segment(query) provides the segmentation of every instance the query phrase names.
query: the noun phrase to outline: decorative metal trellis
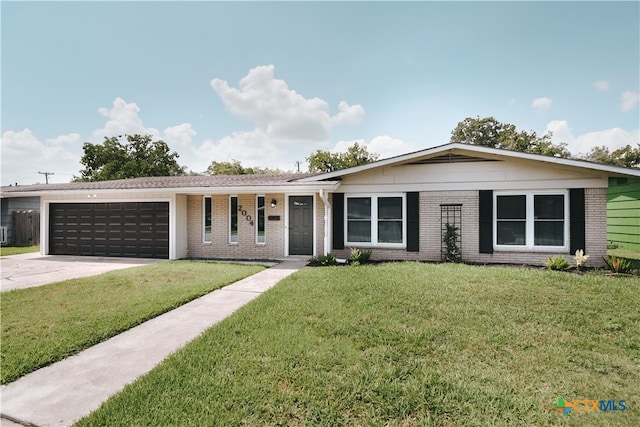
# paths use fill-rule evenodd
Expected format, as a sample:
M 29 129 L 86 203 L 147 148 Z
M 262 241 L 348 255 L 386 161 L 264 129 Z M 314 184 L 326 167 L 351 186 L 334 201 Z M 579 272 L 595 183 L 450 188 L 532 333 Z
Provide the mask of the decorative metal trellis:
M 461 250 L 462 204 L 441 204 L 441 260 L 447 262 L 458 262 L 462 261 Z

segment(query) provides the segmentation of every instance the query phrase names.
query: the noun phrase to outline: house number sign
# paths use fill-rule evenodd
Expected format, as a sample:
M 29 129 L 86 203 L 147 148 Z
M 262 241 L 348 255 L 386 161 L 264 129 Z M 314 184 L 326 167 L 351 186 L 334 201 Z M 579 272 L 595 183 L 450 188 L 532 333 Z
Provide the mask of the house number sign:
M 252 226 L 254 225 L 254 221 L 252 217 L 248 213 L 246 209 L 243 209 L 243 206 L 241 205 L 238 206 L 238 211 L 250 224 Z

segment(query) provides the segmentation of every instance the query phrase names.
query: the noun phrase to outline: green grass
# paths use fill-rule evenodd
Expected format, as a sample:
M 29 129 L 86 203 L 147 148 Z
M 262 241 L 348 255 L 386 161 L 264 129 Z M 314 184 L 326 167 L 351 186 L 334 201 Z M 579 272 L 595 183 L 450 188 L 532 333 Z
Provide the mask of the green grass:
M 6 256 L 29 253 L 39 252 L 40 248 L 39 246 L 0 246 L 0 256 Z
M 297 272 L 173 355 L 149 373 L 107 401 L 101 408 L 77 424 L 81 426 L 124 425 L 271 425 L 310 426 L 372 425 L 517 426 L 547 425 L 640 426 L 640 280 L 635 277 L 611 277 L 525 269 L 444 264 L 392 263 L 372 266 L 313 268 Z M 626 412 L 574 413 L 565 417 L 553 408 L 558 399 L 626 400 Z
M 262 266 L 223 264 L 183 261 L 174 261 L 110 272 L 87 278 L 69 280 L 41 287 L 16 290 L 1 293 L 1 379 L 3 384 L 13 381 L 23 375 L 67 357 L 196 298 L 261 270 Z

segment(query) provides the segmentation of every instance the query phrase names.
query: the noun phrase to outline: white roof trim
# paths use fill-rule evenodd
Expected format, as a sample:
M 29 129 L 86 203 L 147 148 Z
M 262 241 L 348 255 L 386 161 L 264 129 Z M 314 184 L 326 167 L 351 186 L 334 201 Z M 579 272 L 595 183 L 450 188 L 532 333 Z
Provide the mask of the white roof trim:
M 422 158 L 432 157 L 438 154 L 456 151 L 463 151 L 476 153 L 485 155 L 488 158 L 515 158 L 549 163 L 559 165 L 604 172 L 609 175 L 614 176 L 631 176 L 640 177 L 640 170 L 600 164 L 579 160 L 562 158 L 493 148 L 470 144 L 458 143 L 449 143 L 444 145 L 434 147 L 402 155 L 381 160 L 364 165 L 345 169 L 305 178 L 298 179 L 297 182 L 310 182 L 342 177 L 343 176 L 361 172 L 380 167 L 391 166 L 407 163 Z
M 2 194 L 3 198 L 41 196 L 75 196 L 80 195 L 86 198 L 88 194 L 98 194 L 102 195 L 127 193 L 132 195 L 147 194 L 157 194 L 161 195 L 174 194 L 201 195 L 240 194 L 266 194 L 289 193 L 313 193 L 318 192 L 322 189 L 330 191 L 336 190 L 342 183 L 333 181 L 329 182 L 317 181 L 319 182 L 311 182 L 307 185 L 259 185 L 253 186 L 249 185 L 239 186 L 185 187 L 163 188 L 144 188 L 122 189 L 113 188 L 107 189 L 72 189 L 49 191 L 45 190 L 33 191 L 18 191 Z

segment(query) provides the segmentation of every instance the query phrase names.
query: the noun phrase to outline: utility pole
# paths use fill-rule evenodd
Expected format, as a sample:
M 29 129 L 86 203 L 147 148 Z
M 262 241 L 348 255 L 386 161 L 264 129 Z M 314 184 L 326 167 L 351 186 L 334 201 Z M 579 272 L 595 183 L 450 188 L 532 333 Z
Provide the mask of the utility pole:
M 47 185 L 48 183 L 48 176 L 50 175 L 54 175 L 54 173 L 52 172 L 39 172 L 37 173 L 45 175 L 46 183 Z

